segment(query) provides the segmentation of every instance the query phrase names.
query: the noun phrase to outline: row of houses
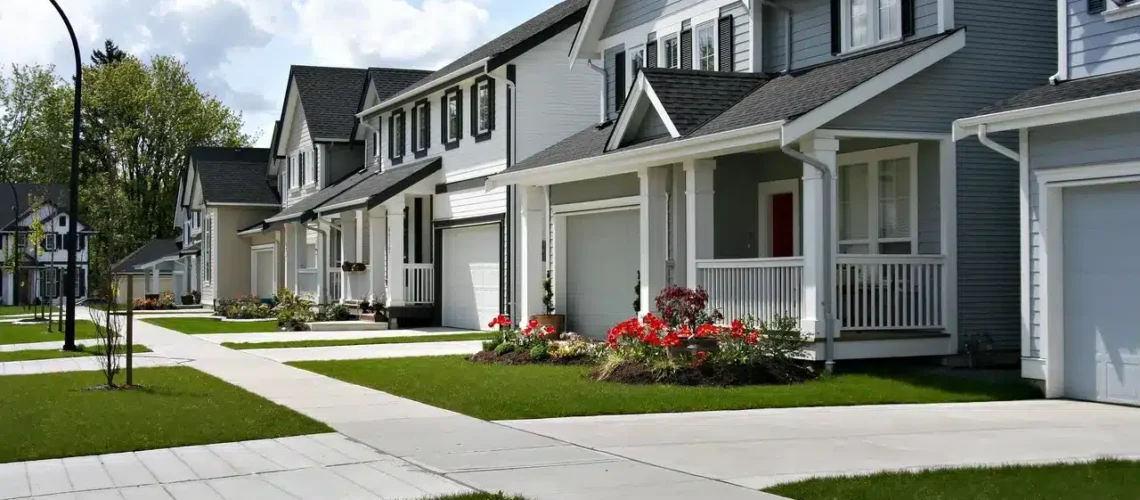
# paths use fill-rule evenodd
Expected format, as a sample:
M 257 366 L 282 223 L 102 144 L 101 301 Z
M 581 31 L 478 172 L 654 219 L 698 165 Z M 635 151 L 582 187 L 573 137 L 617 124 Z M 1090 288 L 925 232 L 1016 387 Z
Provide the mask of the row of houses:
M 249 294 L 270 297 L 282 287 L 328 302 L 383 301 L 396 324 L 426 323 L 480 330 L 499 312 L 522 318 L 543 312 L 543 280 L 552 277 L 555 307 L 573 331 L 596 337 L 637 311 L 652 311 L 656 294 L 669 285 L 705 288 L 713 306 L 731 317 L 793 317 L 818 340 L 811 355 L 827 360 L 1004 353 L 1021 360 L 1024 377 L 1042 381 L 1049 395 L 1134 403 L 1140 400 L 1140 266 L 1135 251 L 1140 237 L 1140 0 L 566 0 L 432 73 L 405 69 L 293 67 L 270 149 L 192 150 L 177 202 L 178 248 L 159 258 L 187 277 L 177 286 L 201 292 L 203 302 Z

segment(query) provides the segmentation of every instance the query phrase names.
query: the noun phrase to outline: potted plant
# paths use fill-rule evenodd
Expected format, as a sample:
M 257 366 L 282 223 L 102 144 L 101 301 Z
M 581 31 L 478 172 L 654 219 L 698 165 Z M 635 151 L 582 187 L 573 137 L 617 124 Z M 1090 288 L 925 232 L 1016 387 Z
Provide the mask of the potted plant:
M 559 335 L 565 331 L 565 315 L 561 314 L 555 314 L 554 296 L 553 294 L 551 273 L 548 271 L 543 282 L 543 288 L 544 292 L 543 301 L 545 308 L 545 314 L 540 315 L 536 315 L 531 318 L 536 321 L 542 326 L 551 326 L 554 330 L 554 336 Z
M 367 270 L 367 264 L 366 264 L 362 262 L 352 263 L 352 271 L 355 272 L 363 272 Z
M 342 271 L 345 272 L 351 272 L 353 267 L 353 263 L 349 262 L 343 262 L 341 266 Z

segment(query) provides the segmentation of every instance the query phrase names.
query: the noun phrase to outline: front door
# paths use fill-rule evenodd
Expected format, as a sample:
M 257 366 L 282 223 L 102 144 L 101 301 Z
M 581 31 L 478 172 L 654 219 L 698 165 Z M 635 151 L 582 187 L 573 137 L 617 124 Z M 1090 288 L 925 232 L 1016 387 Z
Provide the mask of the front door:
M 770 257 L 791 257 L 795 255 L 795 233 L 794 220 L 795 214 L 794 205 L 795 199 L 793 193 L 782 193 L 773 195 L 770 199 L 771 229 L 770 239 L 771 245 Z

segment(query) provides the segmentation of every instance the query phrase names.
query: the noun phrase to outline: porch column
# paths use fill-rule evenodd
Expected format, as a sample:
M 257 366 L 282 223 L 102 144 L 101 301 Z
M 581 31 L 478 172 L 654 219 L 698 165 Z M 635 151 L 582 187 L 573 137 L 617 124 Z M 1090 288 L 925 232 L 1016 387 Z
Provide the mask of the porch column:
M 328 272 L 328 265 L 331 253 L 329 248 L 330 244 L 329 232 L 331 227 L 316 220 L 316 228 L 325 230 L 323 235 L 317 230 L 317 247 L 316 264 L 318 289 L 317 287 L 319 303 L 328 303 L 331 296 L 329 291 Z
M 667 167 L 651 167 L 639 171 L 640 187 L 640 286 L 641 314 L 654 312 L 656 297 L 666 285 L 667 223 Z
M 519 224 L 519 241 L 518 256 L 519 268 L 518 277 L 520 286 L 518 295 L 519 299 L 519 321 L 525 320 L 533 315 L 545 313 L 543 301 L 543 282 L 545 277 L 542 254 L 545 219 L 545 194 L 543 188 L 534 186 L 518 186 Z
M 834 305 L 834 289 L 828 291 L 829 273 L 834 274 L 836 269 L 826 269 L 824 263 L 826 254 L 835 255 L 835 228 L 825 226 L 825 221 L 830 220 L 835 227 L 836 188 L 833 181 L 829 186 L 821 174 L 814 166 L 805 163 L 803 167 L 802 208 L 803 255 L 804 261 L 801 313 L 801 331 L 806 334 L 825 335 L 823 327 L 827 324 L 824 303 L 829 300 Z M 836 153 L 839 147 L 839 141 L 831 138 L 810 138 L 801 141 L 801 152 L 826 164 L 832 172 L 836 172 Z M 831 200 L 825 204 L 825 197 Z
M 358 253 L 357 226 L 356 211 L 350 211 L 341 214 L 340 222 L 342 262 L 363 262 L 363 257 Z M 351 283 L 353 275 L 346 273 L 341 277 L 341 301 L 358 299 L 358 290 L 351 290 Z
M 386 208 L 381 206 L 368 210 L 369 236 L 371 240 L 369 244 L 370 262 L 369 267 L 370 293 L 376 301 L 386 301 L 388 296 L 385 287 L 385 282 L 387 269 L 386 254 L 388 243 Z
M 150 294 L 161 294 L 160 273 L 157 265 L 150 268 L 151 277 L 151 289 Z
M 190 280 L 189 279 L 190 292 L 200 291 L 200 277 L 198 273 L 197 256 L 191 255 L 189 258 Z
M 388 307 L 405 305 L 405 289 L 404 260 L 405 256 L 404 239 L 405 213 L 406 201 L 403 195 L 399 195 L 386 203 L 388 211 L 388 242 L 389 246 L 387 303 Z
M 285 268 L 285 287 L 295 293 L 299 293 L 298 270 L 298 253 L 300 250 L 297 225 L 292 223 L 284 224 L 284 249 L 283 256 Z
M 699 159 L 697 160 L 685 160 L 683 167 L 686 178 L 685 182 L 686 194 L 685 206 L 686 214 L 686 285 L 692 289 L 700 285 L 696 264 L 697 260 L 714 258 L 714 174 L 716 163 L 713 159 Z
M 669 201 L 670 205 L 672 238 L 670 244 L 672 251 L 672 280 L 670 284 L 685 287 L 689 287 L 688 275 L 687 242 L 686 233 L 687 227 L 685 185 L 686 187 L 686 176 L 681 164 L 677 164 L 670 167 L 672 171 Z

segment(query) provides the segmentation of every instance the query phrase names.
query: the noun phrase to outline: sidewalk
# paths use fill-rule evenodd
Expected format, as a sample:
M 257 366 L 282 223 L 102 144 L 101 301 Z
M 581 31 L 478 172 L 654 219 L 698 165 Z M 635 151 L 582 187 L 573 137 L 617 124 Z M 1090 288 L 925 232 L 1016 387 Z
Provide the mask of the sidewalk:
M 470 355 L 482 350 L 482 341 L 455 341 L 451 342 L 432 342 L 401 344 L 384 344 L 301 348 L 259 349 L 244 350 L 244 352 L 280 362 L 371 359 L 452 355 Z
M 99 371 L 103 369 L 96 356 L 80 356 L 78 357 L 0 363 L 0 376 L 15 375 L 24 375 L 84 371 Z M 134 368 L 141 368 L 173 366 L 185 363 L 190 360 L 182 358 L 175 358 L 147 353 L 134 354 L 133 363 Z M 125 366 L 124 360 L 120 366 Z
M 136 339 L 159 354 L 193 359 L 189 365 L 319 420 L 352 439 L 481 490 L 522 494 L 535 500 L 562 499 L 614 500 L 713 498 L 725 500 L 779 498 L 761 492 L 612 455 L 491 422 L 487 422 L 295 368 L 245 352 L 231 350 L 206 341 L 136 321 Z
M 201 339 L 214 343 L 245 343 L 286 342 L 320 340 L 348 340 L 382 338 L 444 336 L 471 332 L 462 330 L 439 328 L 417 329 L 377 331 L 319 331 L 243 333 L 203 334 L 195 336 Z

